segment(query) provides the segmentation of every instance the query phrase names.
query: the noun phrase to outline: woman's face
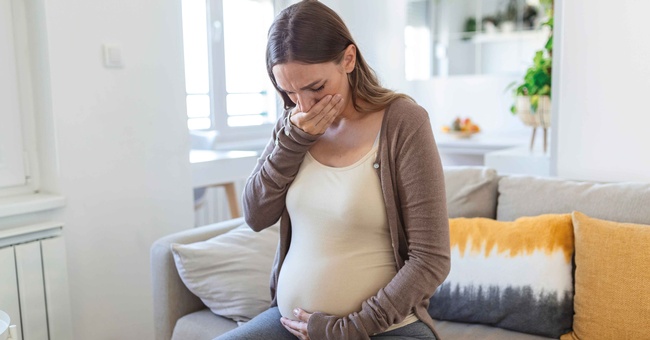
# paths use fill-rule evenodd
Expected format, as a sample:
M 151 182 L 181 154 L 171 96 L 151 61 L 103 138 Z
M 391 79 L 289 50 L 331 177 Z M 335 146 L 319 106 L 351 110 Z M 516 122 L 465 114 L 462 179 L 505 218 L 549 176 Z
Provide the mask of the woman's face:
M 308 112 L 314 104 L 327 95 L 342 94 L 344 102 L 343 108 L 348 107 L 350 98 L 349 94 L 350 90 L 347 74 L 353 70 L 356 56 L 356 49 L 354 45 L 350 45 L 346 50 L 343 58 L 340 63 L 330 62 L 315 64 L 307 64 L 295 62 L 290 62 L 283 64 L 277 64 L 272 69 L 277 85 L 296 105 L 298 110 L 304 112 Z

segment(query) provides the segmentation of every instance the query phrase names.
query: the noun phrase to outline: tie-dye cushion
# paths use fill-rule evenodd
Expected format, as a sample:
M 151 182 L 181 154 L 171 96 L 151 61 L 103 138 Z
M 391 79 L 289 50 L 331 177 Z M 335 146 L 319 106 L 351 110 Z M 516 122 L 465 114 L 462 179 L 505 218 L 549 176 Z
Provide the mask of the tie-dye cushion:
M 526 333 L 558 338 L 571 330 L 573 311 L 573 280 L 572 276 L 573 232 L 571 214 L 521 217 L 512 223 L 482 218 L 450 218 L 451 270 L 449 275 L 431 299 L 429 313 L 434 319 L 470 323 L 479 323 Z
M 650 252 L 647 247 L 650 243 L 650 225 L 613 222 L 589 217 L 579 212 L 573 212 L 576 257 L 575 255 L 575 312 L 573 330 L 570 336 L 562 337 L 568 339 L 650 339 Z

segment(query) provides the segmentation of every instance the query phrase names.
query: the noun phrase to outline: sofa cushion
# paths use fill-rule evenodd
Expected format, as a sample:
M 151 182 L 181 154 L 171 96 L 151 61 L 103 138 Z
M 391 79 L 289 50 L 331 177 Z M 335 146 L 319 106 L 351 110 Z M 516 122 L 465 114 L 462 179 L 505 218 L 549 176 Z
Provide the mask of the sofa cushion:
M 618 223 L 589 217 L 579 212 L 574 212 L 573 219 L 575 238 L 575 261 L 576 265 L 575 276 L 575 312 L 572 339 L 650 339 L 650 271 L 648 266 L 650 259 L 648 248 L 650 244 L 650 225 Z
M 549 340 L 554 338 L 549 338 L 540 336 L 511 331 L 505 329 L 478 324 L 472 324 L 446 321 L 434 320 L 435 328 L 441 339 L 448 340 Z
M 172 340 L 203 340 L 212 339 L 229 331 L 237 327 L 237 323 L 229 319 L 215 315 L 208 308 L 189 314 L 178 320 L 174 329 Z M 441 339 L 450 340 L 548 340 L 553 339 L 544 337 L 516 332 L 494 327 L 483 325 L 434 320 L 435 328 Z
M 447 278 L 432 297 L 429 312 L 434 319 L 491 325 L 520 332 L 557 338 L 571 329 L 573 310 L 573 280 L 572 276 L 573 232 L 571 214 L 519 218 L 513 222 L 505 222 L 482 218 L 464 218 L 450 219 L 451 270 Z
M 204 304 L 216 314 L 238 321 L 247 321 L 270 306 L 271 298 L 269 287 L 269 280 L 274 257 L 279 238 L 279 228 L 278 224 L 257 233 L 244 224 L 226 233 L 204 241 L 188 244 L 171 244 L 171 248 L 179 275 L 188 289 L 202 300 Z
M 216 315 L 207 308 L 196 312 L 188 314 L 179 319 L 176 323 L 171 340 L 207 340 L 212 339 L 237 327 L 237 323 L 232 320 Z
M 506 176 L 499 180 L 498 189 L 499 193 L 497 213 L 497 220 L 510 221 L 522 216 L 534 216 L 551 213 L 558 214 L 570 213 L 575 210 L 580 211 L 592 217 L 614 221 L 634 223 L 650 224 L 650 195 L 650 184 L 642 183 L 606 183 L 578 182 L 565 180 L 524 176 Z
M 483 167 L 444 167 L 445 185 L 448 214 L 449 218 L 462 217 L 477 217 L 496 218 L 497 191 L 498 177 L 495 170 Z

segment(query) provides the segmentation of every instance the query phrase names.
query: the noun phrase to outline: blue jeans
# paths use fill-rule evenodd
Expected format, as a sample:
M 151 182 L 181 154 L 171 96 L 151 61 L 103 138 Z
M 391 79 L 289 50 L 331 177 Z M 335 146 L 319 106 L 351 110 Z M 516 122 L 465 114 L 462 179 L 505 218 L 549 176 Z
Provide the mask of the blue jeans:
M 260 314 L 253 319 L 241 326 L 214 339 L 217 340 L 296 340 L 295 336 L 286 330 L 280 322 L 281 315 L 277 307 L 273 307 Z M 437 340 L 432 331 L 421 320 L 410 324 L 391 331 L 372 336 L 371 339 L 376 340 Z

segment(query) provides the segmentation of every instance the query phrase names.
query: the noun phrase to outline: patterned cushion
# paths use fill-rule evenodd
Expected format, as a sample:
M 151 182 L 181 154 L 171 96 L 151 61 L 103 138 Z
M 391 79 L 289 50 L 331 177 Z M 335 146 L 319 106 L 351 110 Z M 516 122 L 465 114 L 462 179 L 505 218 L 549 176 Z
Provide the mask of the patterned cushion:
M 573 310 L 573 283 L 572 274 L 573 234 L 571 214 L 519 218 L 513 222 L 504 222 L 483 218 L 462 218 L 450 219 L 451 260 L 451 270 L 450 274 L 431 299 L 429 312 L 434 319 L 460 322 L 484 324 L 521 332 L 556 338 L 571 330 Z

